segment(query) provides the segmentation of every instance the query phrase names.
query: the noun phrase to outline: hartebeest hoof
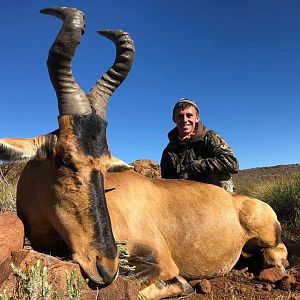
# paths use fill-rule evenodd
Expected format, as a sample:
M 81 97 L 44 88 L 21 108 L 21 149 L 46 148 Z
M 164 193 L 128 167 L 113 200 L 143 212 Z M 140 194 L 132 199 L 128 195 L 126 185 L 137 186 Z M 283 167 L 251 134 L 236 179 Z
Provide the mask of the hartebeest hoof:
M 168 297 L 185 296 L 194 292 L 193 288 L 191 286 L 184 278 L 180 276 L 177 276 L 172 279 L 167 281 L 159 281 L 151 285 L 144 289 L 140 292 L 141 296 L 141 300 L 143 296 L 148 300 L 154 300 L 163 299 Z

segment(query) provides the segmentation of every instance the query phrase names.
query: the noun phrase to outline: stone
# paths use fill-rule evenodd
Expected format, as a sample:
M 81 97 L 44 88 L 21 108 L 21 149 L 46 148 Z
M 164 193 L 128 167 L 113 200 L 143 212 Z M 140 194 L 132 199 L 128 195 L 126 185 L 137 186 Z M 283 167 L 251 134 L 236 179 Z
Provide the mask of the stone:
M 15 294 L 18 288 L 17 278 L 13 273 L 11 266 L 12 263 L 24 272 L 31 266 L 35 266 L 38 259 L 40 261 L 41 267 L 46 266 L 48 275 L 48 283 L 52 285 L 52 292 L 56 291 L 60 299 L 70 299 L 67 297 L 67 293 L 66 270 L 70 276 L 73 271 L 75 275 L 73 283 L 76 284 L 78 277 L 81 282 L 82 290 L 81 300 L 100 299 L 120 300 L 118 299 L 131 300 L 137 300 L 140 287 L 138 283 L 132 280 L 120 276 L 110 285 L 104 288 L 102 288 L 90 281 L 87 284 L 86 277 L 82 272 L 79 265 L 71 261 L 63 261 L 57 258 L 31 250 L 20 250 L 15 252 L 1 265 L 0 282 L 0 291 L 6 289 L 7 296 Z
M 274 267 L 272 268 L 265 269 L 261 271 L 258 277 L 258 280 L 261 281 L 269 283 L 275 283 L 280 280 L 287 275 L 280 269 L 276 267 Z
M 15 212 L 5 212 L 0 214 L 0 265 L 4 261 L 10 256 L 12 251 L 16 251 L 17 250 L 22 249 L 24 242 L 24 227 L 22 221 L 20 220 Z
M 152 160 L 140 159 L 141 160 L 137 160 L 129 164 L 133 166 L 135 171 L 144 176 L 152 178 L 160 178 L 160 166 L 156 162 Z
M 134 300 L 138 299 L 138 294 L 140 289 L 140 285 L 136 282 L 125 277 L 119 276 L 112 284 L 107 287 L 98 290 L 98 295 L 97 300 L 109 299 L 110 300 L 118 300 L 122 299 L 127 300 Z M 82 300 L 86 300 L 95 299 L 90 297 L 85 297 L 85 295 L 83 295 L 81 299 Z
M 199 280 L 194 286 L 194 287 L 196 291 L 196 293 L 201 294 L 210 294 L 212 290 L 211 283 L 206 279 L 201 279 L 203 280 Z
M 294 277 L 295 276 L 289 275 L 287 276 L 285 276 L 282 280 L 281 279 L 278 283 L 277 287 L 282 290 L 287 291 L 293 290 L 294 285 L 296 284 L 296 281 Z
M 264 288 L 264 290 L 269 291 L 269 292 L 273 289 L 271 284 L 266 284 Z

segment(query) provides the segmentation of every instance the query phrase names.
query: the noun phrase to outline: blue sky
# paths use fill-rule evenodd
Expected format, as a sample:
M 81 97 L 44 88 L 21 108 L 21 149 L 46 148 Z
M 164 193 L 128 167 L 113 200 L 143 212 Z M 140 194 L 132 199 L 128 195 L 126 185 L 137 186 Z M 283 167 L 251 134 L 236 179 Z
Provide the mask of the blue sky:
M 64 1 L 47 1 L 43 0 L 29 1 L 14 0 L 6 3 L 3 7 L 0 21 L 1 31 L 0 81 L 2 93 L 0 137 L 31 137 L 49 132 L 57 128 L 57 117 L 58 113 L 56 97 L 48 76 L 46 61 L 49 49 L 61 26 L 61 21 L 53 17 L 40 14 L 39 9 L 55 6 L 68 6 L 80 8 L 85 12 L 86 30 L 73 61 L 73 74 L 86 93 L 111 65 L 115 56 L 115 49 L 110 41 L 96 34 L 96 30 L 107 29 L 122 29 L 129 32 L 135 42 L 136 54 L 132 69 L 126 80 L 112 96 L 108 109 L 108 140 L 112 154 L 128 162 L 138 159 L 153 159 L 159 163 L 162 151 L 167 143 L 167 132 L 172 129 L 171 111 L 176 101 L 183 96 L 196 100 L 200 109 L 201 119 L 206 126 L 218 132 L 231 145 L 239 160 L 241 169 L 286 164 L 299 163 L 300 135 L 299 113 L 300 109 L 300 1 L 257 0 L 247 1 L 158 0 Z

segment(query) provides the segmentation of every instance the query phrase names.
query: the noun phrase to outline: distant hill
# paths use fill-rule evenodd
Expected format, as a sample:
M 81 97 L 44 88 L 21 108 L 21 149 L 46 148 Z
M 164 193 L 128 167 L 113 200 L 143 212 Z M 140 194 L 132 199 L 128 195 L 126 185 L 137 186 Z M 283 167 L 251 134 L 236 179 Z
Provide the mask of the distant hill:
M 233 179 L 235 182 L 240 181 L 245 181 L 249 180 L 256 181 L 262 181 L 277 177 L 280 177 L 294 173 L 300 173 L 300 164 L 292 164 L 288 165 L 280 165 L 268 167 L 260 167 L 248 169 L 240 170 L 238 174 L 233 174 Z

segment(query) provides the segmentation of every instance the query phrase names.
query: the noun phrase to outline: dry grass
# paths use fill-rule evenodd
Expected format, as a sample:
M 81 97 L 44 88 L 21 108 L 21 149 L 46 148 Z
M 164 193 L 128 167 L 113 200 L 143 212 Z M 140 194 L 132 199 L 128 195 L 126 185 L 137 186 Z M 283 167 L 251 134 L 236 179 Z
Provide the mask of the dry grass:
M 280 221 L 287 236 L 297 239 L 300 239 L 300 173 L 294 173 L 286 175 L 278 176 L 264 180 L 255 179 L 247 181 L 236 181 L 237 193 L 243 194 L 255 197 L 269 204 L 273 208 L 277 215 L 279 220 Z
M 16 209 L 16 192 L 17 182 L 22 171 L 24 167 L 24 163 L 17 164 L 13 163 L 8 163 L 4 164 L 0 164 L 0 212 L 9 211 L 15 211 Z

